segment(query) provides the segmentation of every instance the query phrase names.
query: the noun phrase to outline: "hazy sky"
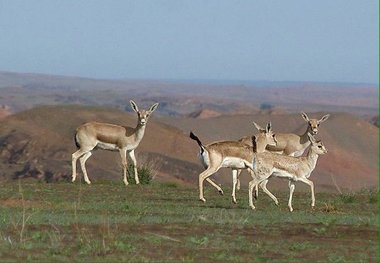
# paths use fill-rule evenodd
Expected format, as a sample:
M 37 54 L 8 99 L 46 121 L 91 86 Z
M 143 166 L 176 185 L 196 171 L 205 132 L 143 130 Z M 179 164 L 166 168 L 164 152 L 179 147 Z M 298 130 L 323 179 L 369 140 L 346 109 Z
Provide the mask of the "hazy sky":
M 28 72 L 103 78 L 197 79 L 271 80 L 276 81 L 294 81 L 363 82 L 378 83 L 379 61 L 379 9 L 378 0 L 285 0 L 209 1 L 205 0 L 171 1 L 152 0 L 120 1 L 41 0 L 9 1 L 0 0 L 0 71 Z

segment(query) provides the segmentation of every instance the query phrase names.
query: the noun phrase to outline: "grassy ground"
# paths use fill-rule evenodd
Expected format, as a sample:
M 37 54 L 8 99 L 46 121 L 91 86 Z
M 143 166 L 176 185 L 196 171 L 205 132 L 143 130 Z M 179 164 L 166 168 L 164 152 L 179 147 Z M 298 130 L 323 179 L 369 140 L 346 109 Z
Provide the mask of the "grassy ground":
M 168 184 L 131 185 L 126 189 L 121 182 L 99 182 L 94 180 L 92 185 L 64 183 L 49 184 L 23 180 L 1 184 L 0 199 L 0 260 L 40 260 L 59 261 L 68 260 L 147 261 L 151 260 L 180 261 L 261 261 L 265 260 L 298 261 L 378 261 L 378 209 L 377 192 L 367 191 L 341 195 L 320 193 L 316 193 L 316 207 L 313 211 L 310 207 L 310 193 L 295 192 L 293 201 L 294 213 L 289 213 L 287 206 L 287 192 L 275 193 L 281 203 L 277 208 L 266 195 L 261 193 L 256 203 L 256 211 L 249 209 L 247 191 L 244 189 L 238 192 L 238 205 L 232 204 L 229 187 L 224 187 L 225 195 L 221 196 L 213 189 L 207 186 L 205 194 L 208 203 L 199 203 L 197 189 Z

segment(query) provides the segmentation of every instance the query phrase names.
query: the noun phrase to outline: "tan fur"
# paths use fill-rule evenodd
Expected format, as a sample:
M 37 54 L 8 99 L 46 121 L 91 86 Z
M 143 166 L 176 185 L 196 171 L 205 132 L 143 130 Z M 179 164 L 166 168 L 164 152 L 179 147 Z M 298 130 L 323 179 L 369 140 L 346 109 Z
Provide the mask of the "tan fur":
M 306 131 L 301 135 L 290 133 L 276 133 L 277 144 L 275 146 L 271 145 L 267 145 L 265 151 L 268 151 L 289 156 L 293 156 L 297 157 L 303 155 L 306 149 L 310 146 L 310 142 L 308 137 L 308 133 L 314 135 L 318 134 L 320 124 L 328 119 L 330 115 L 329 114 L 325 115 L 320 119 L 309 119 L 306 113 L 302 112 L 301 114 L 302 118 L 306 121 L 308 125 Z M 266 186 L 268 182 L 267 179 L 260 184 L 260 186 L 265 192 L 267 191 Z M 255 197 L 258 198 L 258 186 L 256 186 L 255 191 Z M 245 137 L 240 140 L 244 140 L 245 143 L 249 144 L 250 142 Z M 256 152 L 265 152 L 260 150 Z M 239 180 L 237 184 L 240 184 Z
M 310 134 L 308 135 L 311 145 L 310 149 L 306 157 L 298 157 L 286 156 L 268 152 L 260 153 L 256 154 L 253 165 L 255 177 L 249 184 L 249 202 L 252 209 L 255 209 L 252 198 L 253 187 L 268 179 L 271 175 L 278 177 L 288 178 L 289 180 L 290 195 L 288 203 L 290 211 L 293 211 L 292 204 L 292 198 L 295 186 L 293 182 L 300 181 L 306 183 L 311 187 L 312 201 L 312 208 L 315 204 L 314 187 L 313 182 L 308 179 L 316 166 L 318 155 L 327 153 L 327 150 L 321 141 L 315 141 L 314 137 Z
M 233 172 L 233 200 L 236 204 L 235 189 L 237 177 L 237 169 L 248 169 L 252 172 L 252 161 L 255 153 L 252 146 L 247 145 L 242 142 L 230 141 L 223 141 L 221 142 L 216 142 L 203 147 L 203 154 L 201 156 L 206 170 L 199 175 L 199 180 L 200 200 L 206 201 L 203 195 L 203 181 L 206 180 L 222 193 L 223 193 L 220 187 L 215 184 L 209 177 L 223 167 L 228 168 L 232 168 Z M 265 148 L 266 144 L 270 143 L 275 144 L 275 139 L 272 132 L 270 123 L 269 122 L 265 133 L 255 136 L 256 140 L 261 148 L 261 143 L 265 143 L 263 147 Z
M 290 133 L 276 133 L 277 142 L 277 146 L 272 146 L 268 145 L 266 148 L 267 151 L 281 153 L 285 155 L 298 157 L 302 155 L 306 149 L 310 144 L 308 137 L 308 133 L 315 135 L 318 133 L 320 124 L 328 119 L 330 115 L 328 114 L 323 116 L 320 120 L 316 119 L 309 119 L 306 113 L 302 112 L 302 117 L 308 124 L 306 131 L 301 135 Z
M 135 128 L 105 123 L 93 122 L 89 122 L 82 125 L 77 128 L 75 137 L 76 141 L 79 145 L 79 149 L 72 154 L 72 182 L 74 182 L 76 178 L 76 163 L 78 158 L 79 158 L 86 183 L 90 184 L 91 183 L 86 172 L 85 163 L 92 153 L 91 152 L 94 148 L 98 148 L 108 150 L 119 151 L 123 167 L 124 183 L 128 186 L 127 173 L 127 153 L 134 166 L 134 172 L 136 184 L 139 184 L 139 180 L 137 172 L 137 165 L 134 151 L 138 146 L 144 135 L 146 124 L 151 114 L 157 107 L 159 103 L 153 104 L 148 111 L 143 110 L 139 111 L 136 103 L 131 100 L 130 102 L 133 109 L 137 114 L 138 118 L 137 124 Z

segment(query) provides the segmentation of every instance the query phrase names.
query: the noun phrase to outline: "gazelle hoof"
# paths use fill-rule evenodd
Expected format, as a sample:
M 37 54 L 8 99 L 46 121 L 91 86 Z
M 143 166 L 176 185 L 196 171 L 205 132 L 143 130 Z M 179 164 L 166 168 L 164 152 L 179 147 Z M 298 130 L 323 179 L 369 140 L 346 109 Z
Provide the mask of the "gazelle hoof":
M 232 198 L 232 202 L 235 204 L 237 204 L 237 201 L 233 199 Z
M 220 195 L 224 195 L 224 193 L 222 189 L 221 189 L 218 191 Z
M 293 208 L 290 207 L 289 210 L 291 212 L 293 212 Z
M 252 210 L 255 210 L 255 206 L 252 205 L 250 206 Z
M 205 203 L 206 201 L 206 199 L 204 198 L 200 198 L 200 202 L 201 201 Z
M 89 180 L 85 182 L 89 185 L 91 184 L 91 181 L 90 182 Z

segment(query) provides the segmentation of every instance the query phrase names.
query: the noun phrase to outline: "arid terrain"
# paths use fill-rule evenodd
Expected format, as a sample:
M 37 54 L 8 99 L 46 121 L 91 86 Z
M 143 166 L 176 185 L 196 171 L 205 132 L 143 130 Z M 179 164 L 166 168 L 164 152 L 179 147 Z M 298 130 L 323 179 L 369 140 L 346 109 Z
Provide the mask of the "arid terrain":
M 134 98 L 142 108 L 148 107 L 154 102 L 159 102 L 160 106 L 148 125 L 145 137 L 137 151 L 138 159 L 154 167 L 157 172 L 156 180 L 194 185 L 202 168 L 197 158 L 198 148 L 195 142 L 189 139 L 188 134 L 192 129 L 206 143 L 221 140 L 236 140 L 243 136 L 256 134 L 252 121 L 262 124 L 271 121 L 275 132 L 294 132 L 301 135 L 306 129 L 306 123 L 299 114 L 301 110 L 307 112 L 311 118 L 319 118 L 328 112 L 332 116 L 321 126 L 318 138 L 322 138 L 329 151 L 328 155 L 321 157 L 312 177 L 317 184 L 317 190 L 336 192 L 378 187 L 378 127 L 373 124 L 378 118 L 377 87 L 364 84 L 345 84 L 249 82 L 239 85 L 229 82 L 223 84 L 183 81 L 99 80 L 45 75 L 0 72 L 0 119 L 2 118 L 0 129 L 0 177 L 9 179 L 30 177 L 49 182 L 69 180 L 71 173 L 71 154 L 76 149 L 73 140 L 76 127 L 87 121 L 99 121 L 132 126 L 136 125 L 136 116 L 131 110 L 128 100 Z M 97 151 L 88 162 L 89 176 L 95 179 L 121 180 L 121 167 L 118 153 Z M 230 170 L 224 169 L 214 179 L 222 185 L 230 185 Z M 286 188 L 287 184 L 282 180 L 273 180 L 270 187 Z M 249 179 L 246 174 L 242 179 L 244 183 Z
M 0 73 L 0 248 L 0 261 L 200 261 L 204 262 L 221 261 L 378 261 L 378 88 L 374 85 L 364 84 L 270 82 L 249 82 L 113 80 L 101 80 L 32 74 Z M 197 157 L 199 150 L 197 143 L 189 138 L 189 131 L 195 132 L 205 144 L 221 140 L 236 140 L 243 136 L 256 134 L 252 120 L 263 126 L 270 120 L 275 133 L 304 133 L 307 124 L 300 115 L 301 110 L 317 120 L 328 113 L 331 117 L 320 125 L 317 138 L 322 139 L 328 150 L 327 154 L 319 158 L 317 166 L 310 178 L 316 185 L 316 208 L 310 208 L 310 188 L 297 182 L 293 200 L 294 212 L 289 212 L 287 205 L 289 192 L 287 180 L 271 179 L 267 186 L 278 197 L 279 207 L 263 193 L 255 200 L 256 210 L 248 207 L 247 173 L 241 174 L 242 188 L 237 194 L 238 204 L 231 203 L 231 177 L 229 169 L 222 169 L 212 177 L 225 190 L 223 196 L 205 183 L 206 204 L 198 201 L 197 175 L 203 170 Z M 161 103 L 148 121 L 144 138 L 136 151 L 138 169 L 147 169 L 139 174 L 153 179 L 139 185 L 132 183 L 127 187 L 123 184 L 120 158 L 117 152 L 97 150 L 87 162 L 87 168 L 92 185 L 85 185 L 80 169 L 76 183 L 71 183 L 71 155 L 76 149 L 74 138 L 76 127 L 90 120 L 130 126 L 136 126 L 137 116 L 130 108 L 129 99 L 135 100 L 141 109 L 146 109 L 155 102 Z

